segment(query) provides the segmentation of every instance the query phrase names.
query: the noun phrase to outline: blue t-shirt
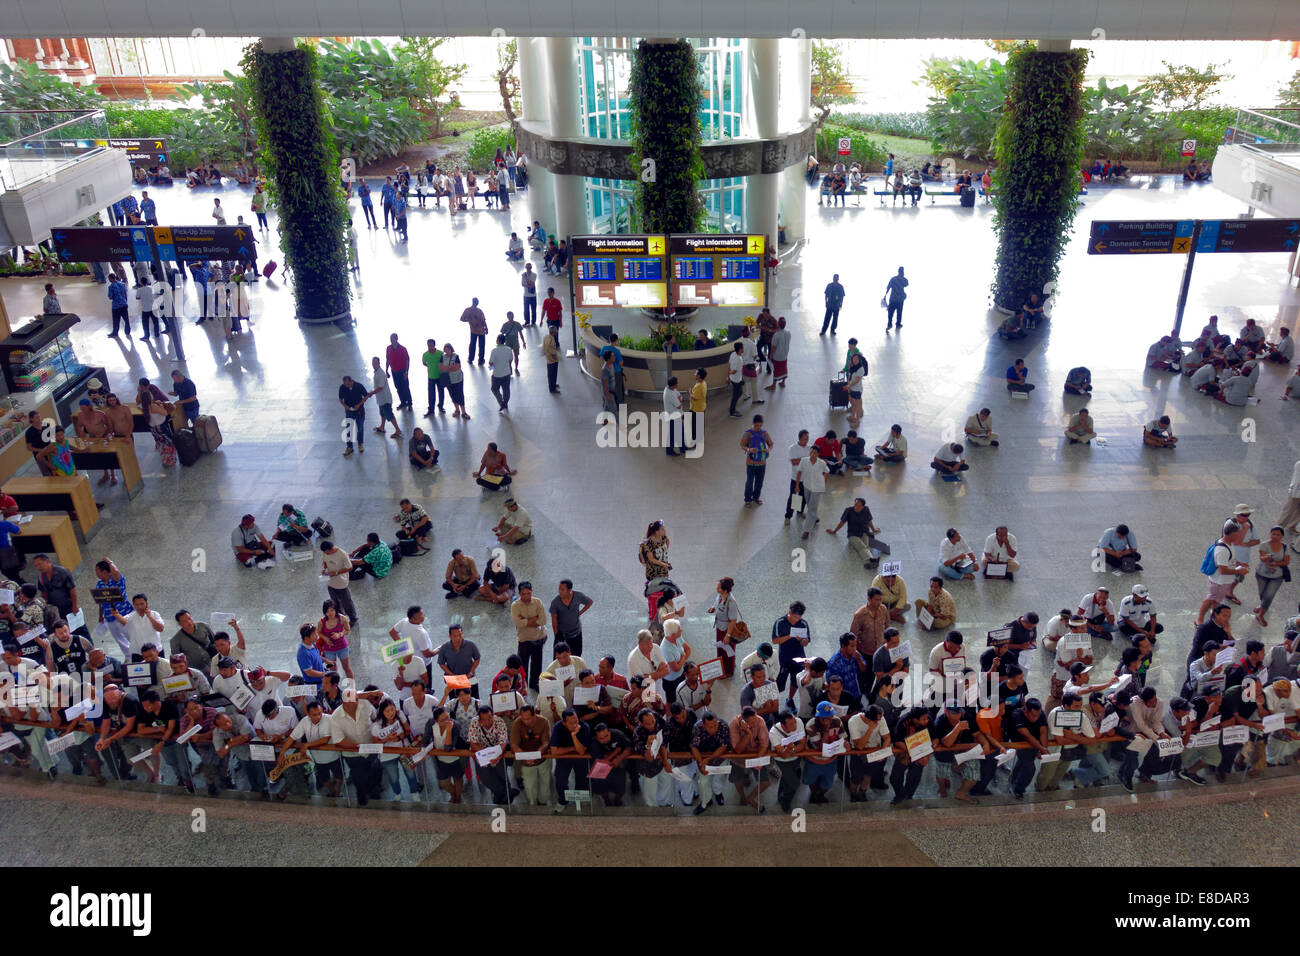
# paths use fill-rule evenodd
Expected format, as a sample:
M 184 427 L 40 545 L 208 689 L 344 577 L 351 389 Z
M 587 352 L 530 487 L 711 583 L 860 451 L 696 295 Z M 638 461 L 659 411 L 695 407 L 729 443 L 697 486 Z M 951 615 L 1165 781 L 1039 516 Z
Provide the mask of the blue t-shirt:
M 1098 542 L 1098 548 L 1120 551 L 1128 549 L 1137 549 L 1136 537 L 1130 528 L 1127 537 L 1122 537 L 1112 528 L 1106 531 Z
M 357 189 L 363 207 L 372 207 L 371 191 L 365 180 L 360 180 Z
M 140 202 L 141 215 L 145 218 L 155 218 L 156 210 L 156 205 L 153 199 L 147 198 Z
M 115 280 L 109 283 L 108 290 L 108 297 L 112 308 L 124 308 L 128 307 L 128 293 L 125 283 Z
M 96 580 L 93 587 L 109 587 L 120 589 L 123 596 L 121 600 L 115 602 L 109 601 L 101 602 L 100 606 L 106 621 L 114 620 L 112 613 L 114 608 L 125 617 L 131 613 L 133 609 L 131 602 L 126 597 L 126 586 L 124 576 L 120 574 L 107 580 Z
M 0 548 L 8 548 L 10 545 L 10 536 L 20 532 L 20 526 L 12 522 L 5 520 L 0 520 Z
M 302 674 L 304 682 L 320 686 L 322 678 L 308 676 L 306 672 L 310 670 L 325 671 L 324 661 L 319 651 L 313 646 L 300 645 L 297 651 L 297 663 Z
M 1027 377 L 1028 367 L 1018 371 L 1014 365 L 1009 366 L 1006 372 L 1006 381 L 1017 382 L 1021 381 L 1021 374 L 1023 373 Z

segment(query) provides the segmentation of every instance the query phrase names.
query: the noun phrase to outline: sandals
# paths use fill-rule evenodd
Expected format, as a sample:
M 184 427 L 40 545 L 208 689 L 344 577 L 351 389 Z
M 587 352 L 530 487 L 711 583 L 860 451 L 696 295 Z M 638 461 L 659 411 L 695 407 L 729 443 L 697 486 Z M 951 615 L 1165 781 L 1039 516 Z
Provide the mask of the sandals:
M 1239 599 L 1232 595 L 1227 595 L 1226 599 L 1235 605 L 1240 606 L 1242 602 Z

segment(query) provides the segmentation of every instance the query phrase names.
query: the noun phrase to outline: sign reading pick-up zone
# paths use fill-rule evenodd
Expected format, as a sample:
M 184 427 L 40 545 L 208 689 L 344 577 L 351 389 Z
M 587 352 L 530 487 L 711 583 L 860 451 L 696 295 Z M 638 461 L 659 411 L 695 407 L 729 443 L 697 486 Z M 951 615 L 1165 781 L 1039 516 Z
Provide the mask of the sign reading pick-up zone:
M 1180 254 L 1190 252 L 1195 220 L 1159 220 L 1155 221 L 1093 221 L 1087 252 L 1096 255 L 1133 254 Z
M 135 226 L 122 228 L 61 228 L 52 230 L 53 247 L 62 262 L 151 261 L 154 247 L 162 261 L 206 261 L 213 260 L 242 262 L 254 257 L 256 246 L 253 230 L 246 226 L 192 226 L 154 227 Z

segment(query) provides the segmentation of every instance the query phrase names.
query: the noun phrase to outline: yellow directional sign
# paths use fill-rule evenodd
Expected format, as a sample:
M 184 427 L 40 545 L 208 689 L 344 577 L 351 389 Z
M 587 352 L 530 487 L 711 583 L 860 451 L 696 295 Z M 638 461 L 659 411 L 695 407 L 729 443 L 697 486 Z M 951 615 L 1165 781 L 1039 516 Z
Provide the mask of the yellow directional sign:
M 648 255 L 665 255 L 665 236 L 647 236 L 646 238 Z
M 1173 241 L 1173 246 L 1172 251 L 1175 253 L 1186 253 L 1190 251 L 1190 247 L 1191 237 L 1175 237 Z
M 155 240 L 159 243 L 171 244 L 173 242 L 171 228 L 169 227 L 154 227 L 154 232 Z

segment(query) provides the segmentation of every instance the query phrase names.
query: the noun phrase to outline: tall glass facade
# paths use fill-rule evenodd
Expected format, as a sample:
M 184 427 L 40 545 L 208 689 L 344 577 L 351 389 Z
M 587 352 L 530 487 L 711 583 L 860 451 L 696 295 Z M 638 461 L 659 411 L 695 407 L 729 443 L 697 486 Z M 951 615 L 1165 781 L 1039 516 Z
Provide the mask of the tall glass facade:
M 579 115 L 585 136 L 602 139 L 627 139 L 631 135 L 628 101 L 632 56 L 639 40 L 615 37 L 586 37 L 575 40 L 578 61 Z M 741 39 L 730 38 L 691 40 L 699 55 L 702 96 L 700 114 L 702 138 L 706 141 L 739 137 L 742 130 L 746 47 Z M 632 181 L 585 178 L 588 223 L 593 233 L 630 233 L 640 229 L 636 220 Z M 742 232 L 744 228 L 745 178 L 733 178 L 701 181 L 700 187 L 707 212 L 706 231 Z

